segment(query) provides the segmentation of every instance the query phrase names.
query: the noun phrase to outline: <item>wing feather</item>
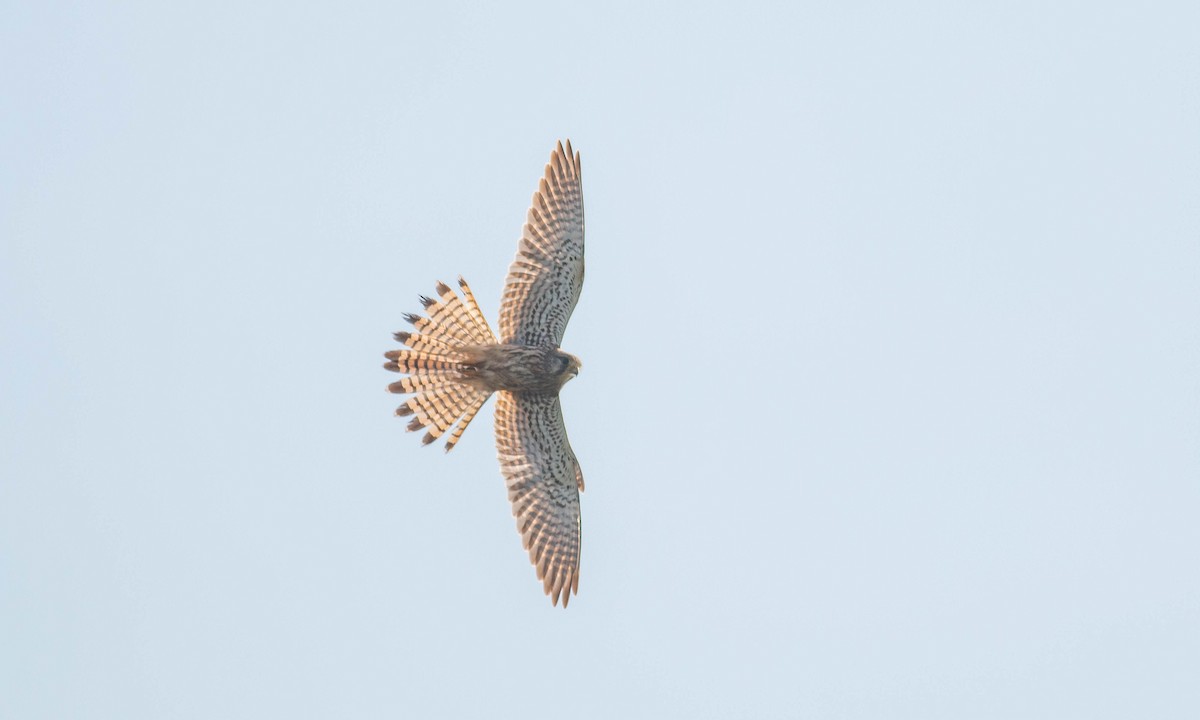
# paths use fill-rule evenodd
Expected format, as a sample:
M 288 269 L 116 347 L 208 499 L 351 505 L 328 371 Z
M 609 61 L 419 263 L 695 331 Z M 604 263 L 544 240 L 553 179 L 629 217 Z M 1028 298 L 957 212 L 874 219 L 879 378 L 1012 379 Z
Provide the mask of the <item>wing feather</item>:
M 510 267 L 500 309 L 500 342 L 536 346 L 547 345 L 558 346 L 581 291 L 584 275 L 584 215 L 579 154 L 573 152 L 568 139 L 565 151 L 561 141 L 552 154 L 538 189 L 534 194 L 515 259 Z
M 567 606 L 571 594 L 578 591 L 581 530 L 580 519 L 579 490 L 582 486 L 582 474 L 577 460 L 569 444 L 558 396 L 500 391 L 497 395 L 495 430 L 498 456 L 522 542 L 548 595 L 556 606 L 561 596 L 563 607 Z

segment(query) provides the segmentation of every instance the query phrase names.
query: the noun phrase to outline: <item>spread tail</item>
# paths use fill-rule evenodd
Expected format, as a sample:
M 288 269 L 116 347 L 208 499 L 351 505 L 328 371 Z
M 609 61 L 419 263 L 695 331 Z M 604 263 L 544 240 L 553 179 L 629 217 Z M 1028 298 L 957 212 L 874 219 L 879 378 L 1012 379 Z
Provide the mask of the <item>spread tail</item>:
M 491 394 L 465 381 L 472 369 L 463 350 L 471 346 L 495 344 L 496 340 L 465 280 L 459 277 L 459 285 L 463 293 L 461 297 L 443 283 L 437 283 L 438 298 L 420 297 L 427 316 L 405 314 L 405 319 L 414 326 L 416 332 L 397 332 L 394 337 L 407 349 L 387 351 L 385 369 L 408 375 L 387 387 L 390 392 L 413 394 L 395 413 L 399 416 L 414 416 L 408 427 L 409 431 L 427 429 L 421 443 L 428 444 L 448 433 L 445 450 L 450 451 Z

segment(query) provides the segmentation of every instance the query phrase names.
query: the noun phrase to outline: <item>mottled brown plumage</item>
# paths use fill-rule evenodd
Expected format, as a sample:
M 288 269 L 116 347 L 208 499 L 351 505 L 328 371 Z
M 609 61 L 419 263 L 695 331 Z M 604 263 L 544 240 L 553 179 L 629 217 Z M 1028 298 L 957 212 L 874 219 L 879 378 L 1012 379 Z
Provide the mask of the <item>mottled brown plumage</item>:
M 580 539 L 579 491 L 584 487 L 582 472 L 567 439 L 558 394 L 564 384 L 579 373 L 581 362 L 558 347 L 582 287 L 584 272 L 584 228 L 580 160 L 567 141 L 566 149 L 559 143 L 534 194 L 516 256 L 511 264 L 501 305 L 499 340 L 494 336 L 467 283 L 459 278 L 460 295 L 444 283 L 437 283 L 437 297 L 420 297 L 426 315 L 404 315 L 416 332 L 397 332 L 394 337 L 406 348 L 387 352 L 385 368 L 408 376 L 388 385 L 388 391 L 413 395 L 395 411 L 398 416 L 412 416 L 408 430 L 427 430 L 422 442 L 428 444 L 447 434 L 446 451 L 452 449 L 489 396 L 497 394 L 495 429 L 498 457 L 521 538 L 547 594 L 566 608 L 571 594 L 578 592 Z

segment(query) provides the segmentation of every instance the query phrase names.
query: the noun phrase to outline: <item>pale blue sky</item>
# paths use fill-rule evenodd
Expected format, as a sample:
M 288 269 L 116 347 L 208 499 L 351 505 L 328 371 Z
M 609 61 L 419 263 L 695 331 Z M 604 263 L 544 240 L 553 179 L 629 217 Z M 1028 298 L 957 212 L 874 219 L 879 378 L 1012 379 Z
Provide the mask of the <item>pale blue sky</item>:
M 0 717 L 9 718 L 1060 718 L 1200 718 L 1200 12 L 1195 3 L 1077 3 L 499 4 L 22 3 L 0 10 Z M 567 611 L 550 607 L 521 549 L 493 453 L 490 406 L 449 456 L 404 432 L 380 357 L 433 282 L 467 276 L 491 320 L 536 180 L 556 140 L 569 136 L 583 155 L 588 281 L 563 345 L 585 363 L 562 397 L 571 438 L 586 475 L 581 592 Z

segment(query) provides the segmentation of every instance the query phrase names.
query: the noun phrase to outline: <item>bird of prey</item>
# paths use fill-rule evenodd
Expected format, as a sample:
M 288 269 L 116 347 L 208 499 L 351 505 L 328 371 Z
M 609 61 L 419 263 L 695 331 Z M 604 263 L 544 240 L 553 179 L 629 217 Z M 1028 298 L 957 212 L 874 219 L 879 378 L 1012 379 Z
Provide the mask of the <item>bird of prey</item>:
M 397 416 L 412 416 L 408 431 L 425 430 L 424 445 L 444 437 L 446 452 L 452 449 L 488 398 L 496 393 L 495 432 L 498 458 L 522 542 L 552 603 L 567 606 L 571 593 L 578 593 L 581 528 L 579 494 L 585 487 L 581 468 L 568 441 L 558 395 L 561 388 L 581 370 L 580 360 L 558 348 L 581 291 L 584 275 L 584 220 L 580 158 L 567 140 L 566 148 L 559 142 L 534 193 L 515 258 L 510 267 L 501 303 L 498 338 L 494 335 L 465 280 L 458 278 L 459 292 L 439 281 L 436 297 L 421 297 L 425 315 L 405 314 L 415 331 L 394 333 L 405 348 L 387 351 L 385 369 L 408 375 L 388 386 L 388 391 L 413 395 L 396 410 Z

